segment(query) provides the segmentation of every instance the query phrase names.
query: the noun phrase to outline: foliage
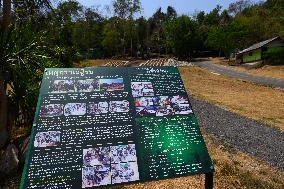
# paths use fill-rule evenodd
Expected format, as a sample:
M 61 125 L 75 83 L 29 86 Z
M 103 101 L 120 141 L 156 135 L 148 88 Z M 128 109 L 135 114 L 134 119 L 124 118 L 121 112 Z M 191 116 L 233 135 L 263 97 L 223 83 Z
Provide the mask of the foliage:
M 110 20 L 110 22 L 105 25 L 103 32 L 103 38 L 102 45 L 105 50 L 106 50 L 107 54 L 108 55 L 112 56 L 118 54 L 119 50 L 119 35 L 118 28 L 117 19 L 112 19 L 114 20 Z
M 247 34 L 245 27 L 244 27 L 238 23 L 234 22 L 227 24 L 219 27 L 214 31 L 209 34 L 207 42 L 208 44 L 209 45 L 223 52 L 224 52 L 226 57 L 229 57 L 230 53 L 237 49 L 241 48 L 242 44 L 242 40 Z
M 266 63 L 271 64 L 279 64 L 283 63 L 284 59 L 284 48 L 275 48 L 271 49 L 268 49 L 265 53 L 264 51 L 263 57 L 266 62 Z
M 0 38 L 0 51 L 1 75 L 3 75 L 6 86 L 9 86 L 9 98 L 11 103 L 10 105 L 14 111 L 15 116 L 20 113 L 27 113 L 25 118 L 31 122 L 33 115 L 33 108 L 35 107 L 37 96 L 39 89 L 39 85 L 44 68 L 47 67 L 61 66 L 60 62 L 55 58 L 49 55 L 53 54 L 53 50 L 48 48 L 47 47 L 45 41 L 46 39 L 44 31 L 35 35 L 32 28 L 32 25 L 27 25 L 17 29 L 14 25 L 11 25 L 5 33 L 1 27 Z
M 166 27 L 166 43 L 168 47 L 172 50 L 173 54 L 179 57 L 183 58 L 190 57 L 190 53 L 192 53 L 194 48 L 194 41 L 196 34 L 196 28 L 195 24 L 189 17 L 185 16 L 180 16 L 182 17 L 179 17 L 175 20 L 168 23 Z

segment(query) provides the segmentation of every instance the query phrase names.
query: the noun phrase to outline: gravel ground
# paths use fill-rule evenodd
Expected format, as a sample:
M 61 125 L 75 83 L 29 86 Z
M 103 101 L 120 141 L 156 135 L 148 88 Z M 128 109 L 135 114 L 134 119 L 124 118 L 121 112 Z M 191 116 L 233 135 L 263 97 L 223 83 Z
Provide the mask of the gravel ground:
M 274 129 L 262 123 L 256 121 L 236 114 L 228 111 L 204 101 L 191 98 L 192 106 L 199 121 L 200 126 L 205 128 L 206 132 L 211 135 L 219 141 L 233 149 L 239 150 L 266 162 L 284 172 L 284 134 L 280 130 Z

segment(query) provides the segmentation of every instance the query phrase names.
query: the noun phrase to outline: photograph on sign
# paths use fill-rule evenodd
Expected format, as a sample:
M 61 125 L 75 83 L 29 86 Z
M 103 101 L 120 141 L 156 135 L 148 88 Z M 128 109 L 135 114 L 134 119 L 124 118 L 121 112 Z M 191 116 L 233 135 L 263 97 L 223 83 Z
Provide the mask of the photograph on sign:
M 64 110 L 64 115 L 67 116 L 72 116 L 85 115 L 86 113 L 86 103 L 69 103 L 65 105 Z
M 109 147 L 96 147 L 98 148 L 84 149 L 83 152 L 83 162 L 85 166 L 92 166 L 97 165 L 110 164 L 110 151 Z
M 150 96 L 154 96 L 154 91 L 153 86 L 151 82 L 131 82 L 131 86 L 132 92 L 133 97 L 137 97 Z
M 110 108 L 109 106 L 109 111 L 112 113 L 118 113 L 129 112 L 129 102 L 126 100 L 122 100 L 124 101 L 111 101 L 109 104 Z
M 178 115 L 184 115 L 188 114 L 193 113 L 193 112 L 189 104 L 175 104 L 174 106 L 173 104 L 173 109 L 175 114 Z
M 143 116 L 152 115 L 156 115 L 156 110 L 157 110 L 156 106 L 146 106 L 142 107 L 136 107 L 136 111 L 138 115 Z
M 89 167 L 84 167 L 82 170 L 82 188 L 86 188 L 105 185 L 111 184 L 111 176 L 110 165 L 97 165 L 99 166 Z
M 129 145 L 124 145 L 112 146 L 110 147 L 111 155 L 111 162 L 113 163 L 126 162 L 133 161 L 137 161 L 136 153 L 135 144 L 127 144 Z
M 75 92 L 74 83 L 74 81 L 72 80 L 56 80 L 50 85 L 49 90 L 52 93 L 64 93 Z
M 62 104 L 48 104 L 50 105 L 45 105 L 41 106 L 40 113 L 42 117 L 55 117 L 62 116 L 63 114 L 64 109 L 64 105 Z
M 178 115 L 182 115 L 191 114 L 192 112 L 191 108 L 188 101 L 187 97 L 178 95 L 176 96 L 168 96 L 148 97 L 135 98 L 135 103 L 137 115 L 144 116 L 151 115 L 155 115 L 160 117 L 165 116 Z
M 187 97 L 179 95 L 175 96 L 174 95 L 171 99 L 171 102 L 175 104 L 188 104 L 189 102 L 187 98 Z
M 100 86 L 100 90 L 103 91 L 110 91 L 108 92 L 115 91 L 123 91 L 124 89 L 124 83 L 122 78 L 118 78 L 116 79 L 101 79 L 99 80 Z
M 88 92 L 99 91 L 100 89 L 99 80 L 97 79 L 87 79 L 83 80 L 77 80 L 75 84 L 76 91 L 79 92 Z
M 135 106 L 138 107 L 144 107 L 153 106 L 157 106 L 159 103 L 159 98 L 155 97 L 142 97 L 140 98 L 136 98 L 135 101 Z
M 112 184 L 128 182 L 139 180 L 139 175 L 137 162 L 120 162 L 122 163 L 112 164 L 111 166 L 112 180 Z
M 87 106 L 87 114 L 104 114 L 108 113 L 109 108 L 109 104 L 106 102 L 99 102 L 97 103 L 88 103 Z
M 61 132 L 57 131 L 49 131 L 47 132 L 38 132 L 35 137 L 34 143 L 34 147 L 50 147 L 57 146 L 60 142 L 60 136 Z

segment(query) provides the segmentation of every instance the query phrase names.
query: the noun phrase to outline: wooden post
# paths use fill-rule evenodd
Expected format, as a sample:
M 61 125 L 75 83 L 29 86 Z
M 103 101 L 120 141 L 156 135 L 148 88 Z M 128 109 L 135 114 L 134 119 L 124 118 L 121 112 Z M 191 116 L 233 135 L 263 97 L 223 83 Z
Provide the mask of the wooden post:
M 205 189 L 213 189 L 213 172 L 209 173 L 206 173 L 205 176 Z

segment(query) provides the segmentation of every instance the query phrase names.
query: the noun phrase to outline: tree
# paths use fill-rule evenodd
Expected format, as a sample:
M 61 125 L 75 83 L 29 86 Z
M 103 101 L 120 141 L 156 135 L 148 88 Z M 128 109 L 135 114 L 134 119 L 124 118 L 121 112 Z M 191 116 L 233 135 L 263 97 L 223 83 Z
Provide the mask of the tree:
M 198 11 L 194 17 L 198 24 L 201 25 L 202 25 L 205 18 L 205 12 L 204 11 L 200 11 L 199 13 Z
M 222 25 L 226 24 L 230 22 L 231 22 L 232 19 L 227 10 L 225 10 L 221 13 L 220 18 L 220 23 L 218 24 Z
M 55 47 L 61 50 L 57 53 L 60 62 L 64 63 L 64 67 L 70 67 L 75 56 L 76 50 L 72 34 L 73 34 L 73 29 L 76 21 L 82 18 L 83 12 L 83 7 L 76 1 L 68 1 L 66 2 L 59 3 L 58 7 L 50 12 L 48 15 L 49 23 L 48 21 L 47 27 L 51 28 L 48 33 L 50 40 L 50 45 Z
M 119 51 L 119 43 L 120 45 L 119 37 L 119 33 L 117 23 L 118 25 L 118 19 L 120 19 L 115 17 L 111 19 L 110 19 L 108 23 L 105 26 L 103 32 L 103 38 L 102 45 L 103 47 L 106 51 L 108 56 L 117 55 Z
M 177 56 L 181 58 L 190 58 L 191 54 L 195 48 L 196 25 L 189 17 L 185 16 L 180 16 L 175 20 L 170 22 L 166 27 L 166 43 L 169 48 L 171 48 L 173 53 Z
M 161 54 L 162 52 L 164 37 L 164 25 L 166 22 L 166 14 L 162 12 L 161 7 L 153 14 L 153 16 L 149 18 L 148 23 L 149 21 L 149 45 L 152 52 L 155 52 Z
M 243 43 L 242 42 L 247 34 L 245 27 L 240 24 L 236 22 L 234 22 L 229 24 L 221 26 L 213 32 L 209 33 L 207 41 L 208 45 L 220 51 L 219 55 L 223 52 L 224 52 L 226 57 L 229 57 L 231 52 L 241 47 L 242 47 Z
M 136 23 L 135 32 L 137 36 L 137 56 L 142 55 L 147 51 L 147 40 L 148 26 L 147 21 L 144 17 L 140 17 L 140 18 L 136 20 Z
M 88 51 L 92 48 L 96 48 L 98 50 L 101 48 L 102 34 L 103 33 L 104 19 L 98 12 L 98 10 L 87 8 L 88 9 L 84 9 L 82 13 L 83 13 L 81 18 L 76 20 L 72 26 L 72 40 L 73 44 L 76 48 L 77 51 L 81 51 L 84 52 Z
M 10 22 L 11 18 L 11 0 L 3 0 L 3 15 L 2 19 L 3 25 L 5 29 L 5 31 L 8 26 Z
M 130 32 L 129 36 L 130 40 L 130 47 L 131 51 L 130 53 L 132 57 L 133 51 L 133 21 L 135 13 L 139 12 L 141 10 L 140 1 L 138 0 L 116 0 L 114 1 L 113 2 L 113 6 L 115 14 L 115 16 L 117 16 L 121 19 L 119 20 L 124 20 L 128 19 L 130 27 Z M 124 28 L 123 37 L 122 41 L 124 52 L 123 50 L 123 55 L 125 55 L 126 51 L 126 28 Z
M 58 61 L 52 57 L 54 53 L 46 43 L 45 32 L 34 33 L 32 24 L 28 24 L 19 28 L 11 24 L 8 29 L 0 27 L 0 83 L 1 90 L 0 92 L 1 100 L 0 98 L 1 110 L 1 124 L 0 133 L 6 130 L 10 131 L 12 123 L 19 114 L 22 113 L 27 125 L 31 126 L 33 115 L 39 88 L 39 83 L 45 67 L 55 67 L 56 65 L 60 65 Z M 3 32 L 4 29 L 8 32 Z
M 1 111 L 0 122 L 0 146 L 2 147 L 2 135 L 10 129 L 11 121 L 10 116 L 13 112 L 8 108 L 14 107 L 21 110 L 23 112 L 29 114 L 28 117 L 31 118 L 32 111 L 31 110 L 31 106 L 25 110 L 23 104 L 25 104 L 27 99 L 32 98 L 32 95 L 27 94 L 30 88 L 27 79 L 30 81 L 34 79 L 38 69 L 37 65 L 41 63 L 39 59 L 43 60 L 46 55 L 47 50 L 43 50 L 42 52 L 37 52 L 33 51 L 36 47 L 40 51 L 39 45 L 42 40 L 40 36 L 44 35 L 40 32 L 37 32 L 31 23 L 27 23 L 22 25 L 18 25 L 19 14 L 18 15 L 11 11 L 12 5 L 11 0 L 3 0 L 3 7 L 0 6 L 2 14 L 0 20 L 0 107 Z M 47 1 L 44 0 L 40 1 L 32 1 L 26 6 L 29 7 L 34 6 L 38 3 L 42 3 L 42 7 L 48 3 Z M 8 86 L 12 87 L 13 93 L 8 96 L 7 92 Z M 16 8 L 15 3 L 17 2 L 13 0 L 13 8 Z M 31 19 L 36 15 L 31 15 L 27 14 Z M 34 32 L 40 35 L 31 35 Z M 17 105 L 12 106 L 11 102 Z M 37 12 L 42 12 L 40 8 Z M 36 65 L 34 61 L 38 61 Z M 18 98 L 13 98 L 17 96 Z
M 216 8 L 214 8 L 211 12 L 206 15 L 204 19 L 204 23 L 203 24 L 210 26 L 218 26 L 220 22 L 220 12 L 222 8 L 220 5 L 217 5 Z
M 233 14 L 231 15 L 235 16 L 240 13 L 244 10 L 252 5 L 251 1 L 249 0 L 239 0 L 234 3 L 232 3 L 229 5 L 228 12 L 228 13 Z
M 168 21 L 176 19 L 177 15 L 177 13 L 175 9 L 171 6 L 168 6 L 167 9 L 166 18 Z

